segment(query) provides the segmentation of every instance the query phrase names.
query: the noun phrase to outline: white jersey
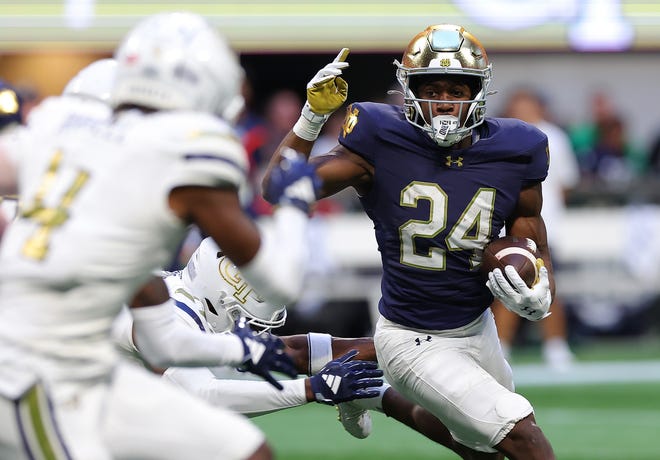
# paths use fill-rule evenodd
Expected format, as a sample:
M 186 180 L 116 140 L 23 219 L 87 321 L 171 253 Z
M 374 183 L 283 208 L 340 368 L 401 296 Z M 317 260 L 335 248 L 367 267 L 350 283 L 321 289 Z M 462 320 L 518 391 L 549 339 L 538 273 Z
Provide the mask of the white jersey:
M 18 202 L 16 198 L 12 196 L 6 197 L 0 196 L 0 218 L 8 223 L 12 221 L 15 217 L 17 213 L 18 206 Z
M 543 183 L 543 205 L 541 213 L 546 226 L 549 244 L 551 248 L 561 245 L 557 236 L 562 225 L 561 221 L 565 213 L 565 192 L 577 186 L 580 179 L 579 166 L 567 135 L 560 127 L 546 121 L 542 121 L 534 125 L 547 135 L 550 158 L 549 172 Z
M 307 403 L 304 379 L 278 379 L 285 389 L 280 391 L 267 382 L 251 373 L 238 371 L 232 367 L 222 367 L 194 368 L 172 367 L 164 371 L 163 378 L 214 405 L 227 408 L 250 417 L 258 416 L 272 412 L 302 405 Z M 205 317 L 205 310 L 201 300 L 193 295 L 181 279 L 180 272 L 169 273 L 164 279 L 175 305 L 177 319 L 191 328 L 211 333 L 213 332 Z M 121 349 L 132 355 L 137 351 L 131 337 L 132 320 L 128 309 L 124 309 L 119 316 L 115 325 L 115 337 Z
M 60 97 L 46 100 L 31 119 L 21 141 L 13 143 L 18 161 L 20 210 L 18 217 L 4 235 L 0 256 L 0 358 L 20 354 L 23 361 L 31 362 L 52 380 L 91 378 L 106 375 L 116 358 L 110 332 L 111 324 L 122 306 L 153 272 L 168 263 L 186 231 L 186 225 L 175 216 L 168 206 L 168 195 L 174 187 L 189 185 L 242 187 L 246 177 L 247 159 L 243 148 L 226 123 L 209 114 L 175 111 L 146 114 L 131 110 L 111 121 L 109 109 L 100 103 L 73 97 Z

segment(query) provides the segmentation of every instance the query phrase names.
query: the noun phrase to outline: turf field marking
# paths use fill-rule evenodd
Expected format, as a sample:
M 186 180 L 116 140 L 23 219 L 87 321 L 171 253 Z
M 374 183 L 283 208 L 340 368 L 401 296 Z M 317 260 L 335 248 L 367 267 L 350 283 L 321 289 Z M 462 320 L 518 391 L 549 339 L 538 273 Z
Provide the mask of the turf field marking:
M 555 371 L 543 364 L 525 364 L 513 366 L 514 380 L 517 386 L 544 386 L 601 383 L 623 383 L 660 382 L 660 361 L 615 361 L 610 362 L 595 362 L 575 363 L 569 371 Z

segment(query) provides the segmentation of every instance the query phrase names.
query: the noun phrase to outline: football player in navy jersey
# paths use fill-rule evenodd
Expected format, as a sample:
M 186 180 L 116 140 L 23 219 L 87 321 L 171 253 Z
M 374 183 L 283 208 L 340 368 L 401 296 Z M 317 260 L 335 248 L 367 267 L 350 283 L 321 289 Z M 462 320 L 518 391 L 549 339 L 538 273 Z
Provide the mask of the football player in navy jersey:
M 535 127 L 517 120 L 485 117 L 492 68 L 482 44 L 460 26 L 444 24 L 429 27 L 411 39 L 395 72 L 402 88 L 404 104 L 351 103 L 336 148 L 310 160 L 322 181 L 319 199 L 353 186 L 367 215 L 372 219 L 383 267 L 379 318 L 374 337 L 378 360 L 393 388 L 428 410 L 445 423 L 455 440 L 473 450 L 480 458 L 555 459 L 552 447 L 535 420 L 532 404 L 514 391 L 511 369 L 503 356 L 490 307 L 494 296 L 515 313 L 534 321 L 547 316 L 554 289 L 545 225 L 540 213 L 542 205 L 541 183 L 547 175 L 549 160 L 546 136 Z M 341 76 L 349 49 L 343 49 L 334 61 L 319 71 L 307 85 L 307 100 L 301 116 L 272 159 L 271 167 L 279 162 L 281 149 L 292 148 L 307 155 L 327 117 L 346 101 L 348 85 Z M 534 239 L 540 251 L 539 279 L 532 288 L 528 288 L 512 267 L 490 272 L 487 281 L 478 271 L 484 247 L 505 228 L 507 234 Z M 271 178 L 270 169 L 264 179 L 266 185 Z

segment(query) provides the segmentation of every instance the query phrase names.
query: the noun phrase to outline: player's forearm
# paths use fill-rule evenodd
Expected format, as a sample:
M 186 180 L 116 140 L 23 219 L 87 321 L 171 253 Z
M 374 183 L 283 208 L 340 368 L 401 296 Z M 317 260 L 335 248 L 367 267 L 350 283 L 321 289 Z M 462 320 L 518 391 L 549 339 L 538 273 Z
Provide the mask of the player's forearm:
M 271 157 L 262 181 L 262 189 L 266 189 L 272 169 L 279 164 L 282 158 L 280 152 L 287 147 L 292 149 L 304 155 L 305 155 L 308 159 L 315 141 L 308 141 L 299 137 L 292 131 L 282 140 L 282 141 Z
M 376 353 L 372 338 L 368 337 L 360 338 L 339 338 L 333 337 L 332 342 L 333 358 L 340 356 L 353 349 L 357 349 L 359 353 L 356 355 L 355 359 L 371 361 L 377 361 Z
M 355 349 L 359 352 L 355 359 L 371 361 L 377 361 L 372 338 L 368 337 L 358 338 L 339 338 L 333 337 L 328 334 L 316 333 L 311 333 L 281 337 L 287 347 L 286 352 L 294 359 L 298 372 L 310 375 L 317 372 L 329 361 L 343 355 L 349 351 Z
M 275 152 L 278 156 L 280 152 L 283 148 L 287 147 L 291 148 L 304 155 L 308 158 L 314 145 L 315 141 L 313 139 L 312 141 L 303 139 L 297 135 L 292 131 L 290 131 L 280 144 Z
M 305 389 L 305 379 L 279 381 L 284 387 L 282 391 L 278 390 L 267 382 L 250 380 L 218 379 L 207 369 L 169 368 L 162 377 L 171 381 L 184 388 L 189 392 L 198 396 L 212 404 L 230 409 L 250 417 L 261 415 L 306 404 L 308 400 Z
M 170 300 L 160 305 L 131 309 L 133 318 L 133 329 L 136 347 L 147 362 L 153 366 L 163 368 L 171 366 L 236 366 L 242 363 L 244 355 L 243 344 L 239 338 L 230 334 L 207 334 L 197 330 L 189 328 L 176 320 L 173 302 Z

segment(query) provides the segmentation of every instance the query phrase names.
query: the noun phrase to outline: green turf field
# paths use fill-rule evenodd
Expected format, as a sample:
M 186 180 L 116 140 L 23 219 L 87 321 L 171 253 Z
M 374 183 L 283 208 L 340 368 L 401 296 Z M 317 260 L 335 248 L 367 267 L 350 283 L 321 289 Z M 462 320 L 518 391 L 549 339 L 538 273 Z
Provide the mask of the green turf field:
M 660 460 L 660 382 L 643 384 L 607 384 L 520 388 L 520 392 L 530 399 L 535 407 L 538 421 L 553 444 L 558 460 Z M 415 432 L 379 414 L 374 414 L 374 432 L 366 440 L 358 440 L 345 433 L 335 418 L 335 408 L 309 404 L 302 407 L 253 419 L 265 431 L 280 460 L 309 460 L 314 459 L 343 460 L 448 459 L 457 458 L 444 448 L 434 444 Z
M 530 400 L 535 408 L 538 422 L 551 441 L 559 460 L 660 460 L 660 380 L 641 383 L 576 383 L 547 386 L 537 385 L 519 385 L 518 390 Z M 333 407 L 309 404 L 302 407 L 253 419 L 266 433 L 278 459 L 285 460 L 390 460 L 400 459 L 441 460 L 458 458 L 446 449 L 433 443 L 410 429 L 380 414 L 373 414 L 374 430 L 371 436 L 364 440 L 357 440 L 347 434 L 336 420 L 336 412 Z M 642 369 L 639 378 L 644 381 L 645 375 L 657 373 L 660 362 L 649 361 L 649 374 Z M 581 355 L 597 362 L 601 354 L 596 351 L 585 350 Z M 613 380 L 630 371 L 614 367 L 610 372 Z M 654 351 L 644 358 L 657 358 L 657 348 L 651 347 Z M 630 351 L 639 356 L 640 346 L 632 346 Z M 612 356 L 612 349 L 605 347 L 605 355 Z M 619 358 L 631 357 L 624 349 Z

